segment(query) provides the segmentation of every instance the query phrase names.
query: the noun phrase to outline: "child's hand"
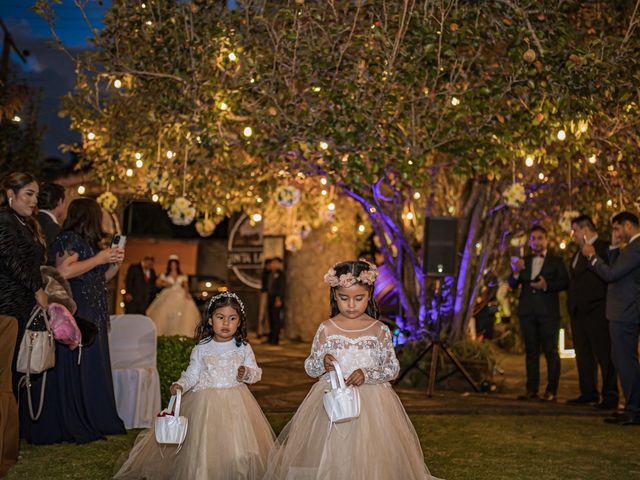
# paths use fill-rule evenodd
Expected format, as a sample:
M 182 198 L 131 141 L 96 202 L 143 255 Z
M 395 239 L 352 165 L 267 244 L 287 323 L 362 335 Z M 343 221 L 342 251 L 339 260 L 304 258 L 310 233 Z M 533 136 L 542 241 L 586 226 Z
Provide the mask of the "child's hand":
M 181 385 L 176 383 L 175 383 L 171 385 L 170 390 L 171 395 L 176 395 L 178 390 L 182 391 L 183 389 Z
M 237 380 L 238 382 L 242 382 L 244 379 L 246 372 L 246 367 L 244 366 L 240 366 L 238 369 L 237 376 Z
M 334 370 L 333 363 L 331 362 L 336 362 L 336 359 L 330 354 L 326 354 L 323 361 L 324 365 L 325 371 L 329 372 Z
M 365 376 L 363 370 L 359 369 L 353 372 L 346 380 L 346 382 L 345 382 L 347 386 L 353 385 L 354 386 L 359 386 L 363 384 L 365 380 Z

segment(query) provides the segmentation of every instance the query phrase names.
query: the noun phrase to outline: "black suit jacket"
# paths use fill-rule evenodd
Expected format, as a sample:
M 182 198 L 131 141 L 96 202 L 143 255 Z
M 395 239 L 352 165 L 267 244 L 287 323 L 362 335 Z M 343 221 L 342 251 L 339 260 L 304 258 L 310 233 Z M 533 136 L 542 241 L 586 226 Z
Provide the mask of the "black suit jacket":
M 47 248 L 50 246 L 61 231 L 61 227 L 46 213 L 42 212 L 38 212 L 37 219 L 39 223 L 44 235 Z
M 606 300 L 607 288 L 606 282 L 595 273 L 589 266 L 587 258 L 582 255 L 578 249 L 571 258 L 570 270 L 570 279 L 568 291 L 568 308 L 570 315 L 583 315 L 597 310 L 601 316 L 604 312 Z M 610 242 L 598 239 L 593 244 L 597 255 L 607 262 Z M 576 253 L 579 256 L 575 267 L 573 265 Z
M 279 270 L 272 273 L 272 278 L 270 284 L 270 288 L 268 291 L 269 306 L 272 304 L 276 297 L 279 297 L 283 304 L 285 300 L 286 282 L 285 275 L 284 271 Z
M 125 309 L 127 313 L 135 313 L 144 314 L 147 308 L 155 296 L 156 292 L 156 274 L 153 268 L 150 272 L 150 277 L 148 281 L 145 280 L 144 273 L 141 263 L 131 265 L 127 271 L 125 282 L 125 286 L 127 293 L 131 294 L 133 298 L 131 302 L 125 302 Z
M 558 292 L 564 290 L 568 287 L 569 279 L 567 271 L 562 258 L 549 252 L 545 256 L 542 268 L 540 272 L 540 276 L 544 277 L 547 283 L 547 291 L 533 289 L 530 285 L 531 283 L 531 273 L 533 256 L 529 255 L 524 258 L 525 262 L 525 268 L 516 279 L 512 274 L 509 278 L 509 283 L 512 288 L 521 287 L 517 312 L 521 316 L 527 315 L 556 316 L 560 315 Z

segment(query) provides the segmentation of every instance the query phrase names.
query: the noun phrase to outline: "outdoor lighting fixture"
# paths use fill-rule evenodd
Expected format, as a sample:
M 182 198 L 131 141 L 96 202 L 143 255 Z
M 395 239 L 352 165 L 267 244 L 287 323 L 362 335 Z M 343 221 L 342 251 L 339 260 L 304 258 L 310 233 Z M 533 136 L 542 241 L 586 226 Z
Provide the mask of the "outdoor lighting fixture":
M 126 176 L 128 177 L 132 177 L 133 175 L 133 170 L 130 168 L 126 170 Z
M 321 91 L 321 87 L 316 87 L 318 86 L 314 87 L 313 86 L 313 91 L 317 93 Z
M 260 213 L 256 213 L 251 216 L 253 217 L 251 217 L 254 222 L 260 222 L 262 219 L 262 215 Z
M 238 58 L 236 54 L 232 52 L 228 55 L 229 60 L 234 62 L 237 61 Z
M 218 206 L 217 208 L 216 206 L 216 212 L 218 215 L 222 214 L 222 208 Z
M 125 304 L 124 302 L 120 302 L 120 304 L 119 304 L 121 308 L 125 308 Z
M 528 167 L 532 167 L 534 163 L 534 158 L 530 155 L 526 157 L 525 161 L 525 165 Z
M 173 151 L 169 150 L 166 152 L 166 156 L 168 159 L 172 159 L 175 155 L 175 153 Z
M 540 180 L 544 180 L 545 178 L 545 177 L 544 173 L 539 173 L 538 177 Z
M 329 203 L 327 207 L 329 211 L 334 211 L 336 207 L 334 203 Z
M 338 227 L 334 225 L 334 226 L 331 227 L 331 232 L 335 234 L 336 233 L 338 232 Z
M 17 123 L 21 122 L 21 117 L 17 115 L 15 115 L 12 117 L 12 121 L 16 123 Z
M 364 233 L 365 231 L 365 226 L 362 224 L 358 226 L 358 232 L 360 233 Z
M 136 161 L 136 167 L 138 168 L 142 168 L 143 166 L 143 161 L 139 159 L 139 160 Z
M 123 295 L 127 294 L 126 293 L 126 289 L 121 289 L 120 293 Z
M 329 149 L 328 148 L 328 143 L 324 141 L 321 141 L 319 144 L 320 148 L 323 150 Z
M 90 131 L 87 135 L 88 140 L 94 140 L 96 136 L 95 133 L 91 132 Z
M 142 158 L 142 154 L 138 152 L 135 153 L 135 157 L 138 161 L 139 160 Z
M 151 22 L 150 20 L 146 22 L 147 27 L 148 26 L 151 26 L 153 24 L 152 21 Z
M 407 220 L 413 220 L 414 216 L 415 215 L 411 212 L 408 212 L 406 216 Z
M 80 195 L 82 195 L 86 192 L 86 188 L 82 185 L 80 185 L 77 190 Z
M 327 190 L 323 189 L 321 192 L 321 195 L 326 196 L 328 194 Z
M 141 8 L 145 9 L 146 8 L 146 4 L 144 3 L 142 3 L 141 6 Z
M 208 296 L 208 292 L 207 291 L 203 291 L 202 293 L 202 297 L 206 297 Z
M 153 194 L 152 196 L 152 200 L 154 203 L 158 202 L 159 198 L 160 197 L 156 194 Z
M 562 250 L 566 249 L 566 244 L 563 240 L 561 243 L 560 241 L 559 248 Z
M 566 132 L 563 130 L 559 130 L 557 134 L 557 136 L 558 140 L 563 141 L 566 139 Z
M 451 100 L 451 104 L 454 106 L 456 106 L 460 104 L 460 100 L 456 97 L 453 97 Z
M 377 210 L 376 209 L 375 207 L 370 207 L 369 211 L 371 214 L 375 214 Z
M 122 83 L 121 80 L 117 79 L 116 79 L 113 84 L 116 89 L 120 89 L 122 87 Z
M 322 185 L 326 185 L 327 183 L 327 179 L 323 177 L 324 178 L 321 178 L 320 182 Z
M 594 154 L 589 157 L 588 162 L 591 164 L 595 164 L 597 162 L 597 158 L 595 154 Z
M 247 137 L 247 138 L 252 136 L 253 132 L 251 127 L 245 127 L 243 131 L 244 136 Z
M 212 283 L 208 281 L 206 282 L 205 283 L 206 288 L 210 288 L 212 287 Z
M 228 105 L 224 102 L 221 102 L 219 105 L 220 110 L 225 111 L 228 109 Z
M 612 207 L 613 203 L 613 202 L 610 198 L 606 203 L 608 207 Z
M 421 198 L 421 194 L 419 192 L 415 192 L 413 196 L 414 199 L 417 200 Z

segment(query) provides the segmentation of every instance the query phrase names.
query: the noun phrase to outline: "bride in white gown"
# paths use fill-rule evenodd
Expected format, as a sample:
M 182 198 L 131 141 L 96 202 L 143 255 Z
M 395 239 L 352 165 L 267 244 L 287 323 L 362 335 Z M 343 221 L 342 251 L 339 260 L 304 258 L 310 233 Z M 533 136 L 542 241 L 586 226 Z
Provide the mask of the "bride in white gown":
M 200 320 L 200 313 L 188 289 L 188 277 L 181 272 L 177 255 L 170 255 L 167 267 L 167 271 L 158 278 L 156 285 L 163 289 L 147 309 L 146 314 L 155 322 L 158 336 L 166 336 L 177 335 L 193 337 L 197 326 Z

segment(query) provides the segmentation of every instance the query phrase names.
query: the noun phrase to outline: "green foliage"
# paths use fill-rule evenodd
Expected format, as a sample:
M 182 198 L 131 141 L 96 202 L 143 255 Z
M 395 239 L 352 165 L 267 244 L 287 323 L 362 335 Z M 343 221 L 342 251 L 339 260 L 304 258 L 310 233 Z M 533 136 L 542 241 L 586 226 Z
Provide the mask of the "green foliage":
M 159 336 L 157 343 L 157 367 L 160 378 L 161 395 L 163 408 L 167 405 L 170 397 L 169 389 L 172 383 L 176 381 L 180 378 L 182 372 L 187 368 L 192 350 L 196 343 L 192 338 L 179 336 Z

